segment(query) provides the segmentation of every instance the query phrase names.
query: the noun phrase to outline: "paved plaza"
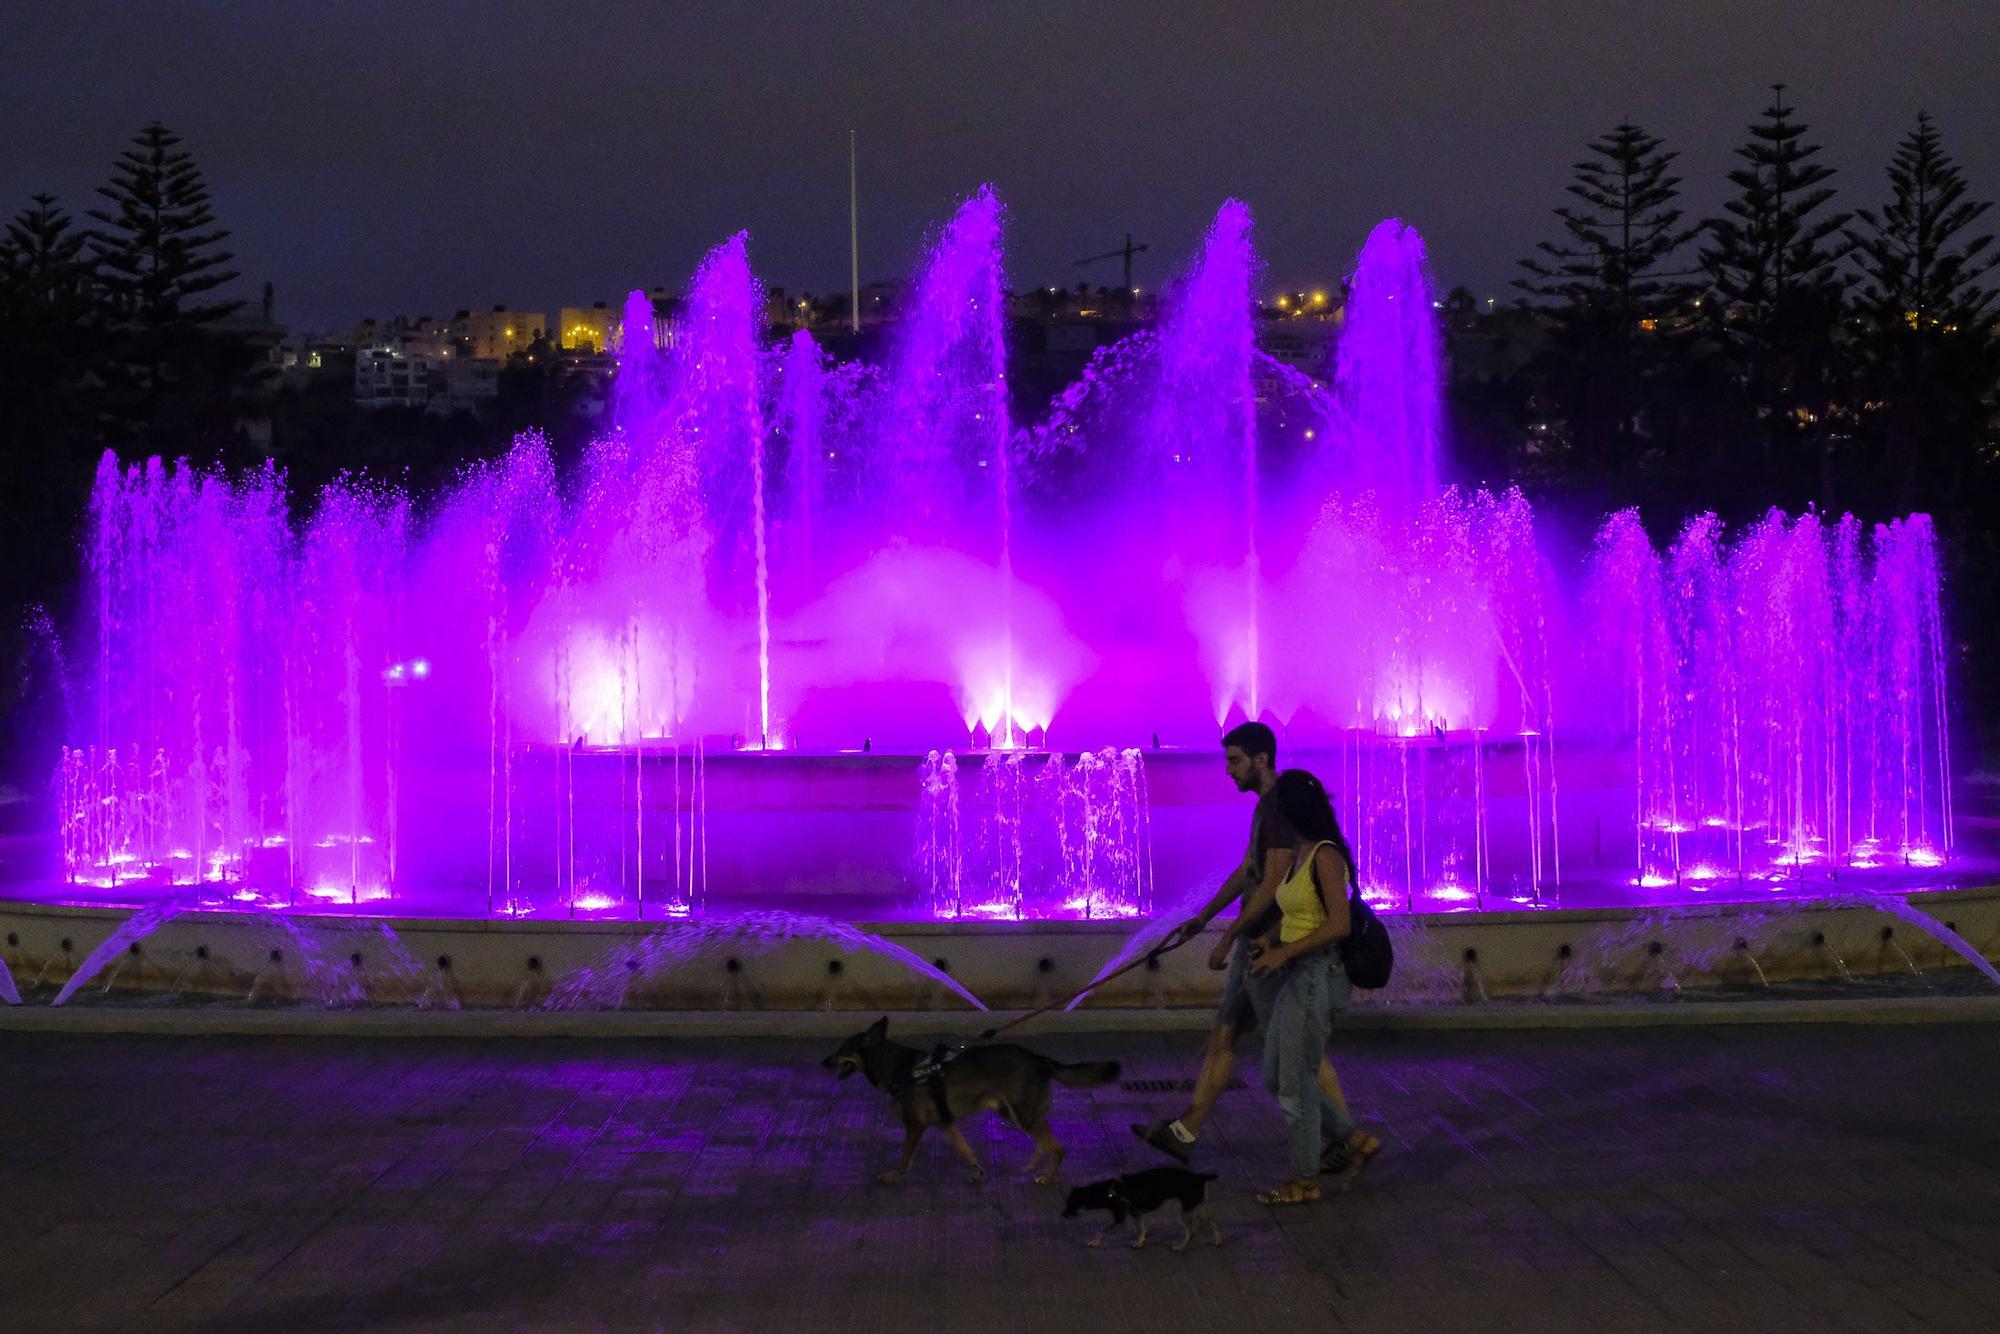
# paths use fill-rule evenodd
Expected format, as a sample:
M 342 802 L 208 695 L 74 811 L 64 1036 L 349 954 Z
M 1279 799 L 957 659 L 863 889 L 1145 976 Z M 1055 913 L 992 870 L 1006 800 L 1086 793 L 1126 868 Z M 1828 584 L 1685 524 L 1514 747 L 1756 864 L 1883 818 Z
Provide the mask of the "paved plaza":
M 1059 1219 L 1062 1191 L 1022 1179 L 1029 1142 L 989 1119 L 968 1131 L 992 1175 L 975 1187 L 939 1138 L 900 1187 L 875 1183 L 898 1138 L 885 1100 L 857 1080 L 835 1081 L 817 1067 L 829 1041 L 190 1037 L 0 1033 L 0 1292 L 8 1330 L 518 1329 L 1120 1331 L 1262 1327 L 1370 1330 L 1990 1330 L 2000 1327 L 2000 1028 L 1941 1024 L 1341 1033 L 1335 1053 L 1355 1104 L 1389 1147 L 1354 1192 L 1311 1208 L 1271 1212 L 1250 1197 L 1282 1174 L 1281 1119 L 1256 1083 L 1227 1093 L 1203 1143 L 1225 1244 L 1170 1252 L 1179 1224 L 1156 1227 L 1147 1250 L 1082 1246 L 1097 1224 Z M 1055 1129 L 1069 1146 L 1068 1184 L 1152 1163 L 1126 1125 L 1176 1105 L 1198 1036 L 1125 1032 L 1028 1040 L 1062 1057 L 1121 1056 L 1127 1082 L 1090 1093 L 1057 1090 Z

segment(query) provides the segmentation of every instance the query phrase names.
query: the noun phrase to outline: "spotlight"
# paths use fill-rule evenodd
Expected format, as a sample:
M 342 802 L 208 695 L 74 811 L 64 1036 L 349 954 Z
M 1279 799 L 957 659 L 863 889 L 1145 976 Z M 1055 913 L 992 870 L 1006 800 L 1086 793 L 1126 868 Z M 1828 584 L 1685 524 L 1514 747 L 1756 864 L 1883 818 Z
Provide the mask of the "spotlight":
M 833 959 L 828 961 L 827 967 L 827 971 L 830 976 L 839 976 L 844 970 L 844 965 L 841 959 Z
M 362 967 L 364 962 L 362 954 L 358 951 L 350 954 L 350 964 L 352 968 L 358 969 Z
M 205 945 L 198 945 L 194 951 L 196 959 L 205 960 L 209 958 L 209 948 Z
M 1567 960 L 1573 956 L 1573 947 L 1566 942 L 1559 945 L 1557 949 L 1557 955 L 1559 959 Z
M 1463 957 L 1463 961 L 1468 964 L 1476 963 L 1478 959 L 1476 948 L 1468 947 L 1464 950 Z
M 278 963 L 282 962 L 283 956 L 282 950 L 277 948 L 271 948 L 268 954 L 269 961 L 273 963 Z
M 949 973 L 950 970 L 947 959 L 941 958 L 935 958 L 932 962 L 933 966 L 941 973 Z
M 437 961 L 437 967 L 441 970 L 450 970 L 451 966 L 451 959 L 449 955 L 439 955 Z
M 733 974 L 741 973 L 742 965 L 739 959 L 733 957 L 726 960 L 725 969 L 728 973 Z
M 529 956 L 526 962 L 526 967 L 529 972 L 537 972 L 541 971 L 543 965 L 540 956 Z
M 1052 959 L 1046 956 L 1039 959 L 1037 963 L 1037 971 L 1043 974 L 1048 974 L 1053 972 L 1054 968 L 1054 964 Z

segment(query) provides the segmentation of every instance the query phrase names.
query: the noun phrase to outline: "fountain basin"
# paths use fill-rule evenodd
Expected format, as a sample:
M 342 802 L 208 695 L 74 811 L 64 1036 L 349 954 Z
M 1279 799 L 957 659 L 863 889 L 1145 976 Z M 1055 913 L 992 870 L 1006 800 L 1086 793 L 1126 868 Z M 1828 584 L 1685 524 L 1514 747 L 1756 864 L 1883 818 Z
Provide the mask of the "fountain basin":
M 1903 904 L 1955 932 L 1988 961 L 2000 957 L 2000 883 L 1887 898 L 1809 899 L 1649 908 L 1542 909 L 1391 917 L 1400 957 L 1391 987 L 1359 996 L 1358 1003 L 1456 1002 L 1486 996 L 1576 997 L 1963 968 L 1973 965 L 1944 941 L 1882 905 Z M 307 933 L 332 930 L 324 954 L 339 961 L 358 951 L 357 992 L 375 1005 L 539 1006 L 553 986 L 579 968 L 616 966 L 621 951 L 657 932 L 712 930 L 715 920 L 672 923 L 292 915 L 286 917 Z M 636 979 L 624 1008 L 672 1010 L 966 1009 L 959 997 L 882 956 L 815 939 L 788 939 L 765 947 L 724 937 L 684 964 Z M 998 1011 L 1060 1001 L 1090 980 L 1131 934 L 1129 922 L 905 921 L 863 928 L 935 964 Z M 254 988 L 278 1003 L 309 995 L 296 952 L 276 944 L 268 914 L 196 910 L 168 920 L 83 987 L 86 996 L 113 976 L 119 990 L 242 997 Z M 128 909 L 0 900 L 0 933 L 5 961 L 22 987 L 60 983 L 132 915 Z M 1116 1007 L 1201 1007 L 1216 1002 L 1221 977 L 1204 966 L 1210 937 L 1110 981 L 1089 1004 Z M 382 928 L 390 928 L 408 959 L 391 967 Z

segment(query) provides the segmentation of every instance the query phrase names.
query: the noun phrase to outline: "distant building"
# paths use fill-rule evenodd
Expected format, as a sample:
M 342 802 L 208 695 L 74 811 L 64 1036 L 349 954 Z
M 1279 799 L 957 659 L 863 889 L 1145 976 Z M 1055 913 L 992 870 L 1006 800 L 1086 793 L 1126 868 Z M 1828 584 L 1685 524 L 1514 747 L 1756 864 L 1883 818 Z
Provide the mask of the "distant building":
M 513 311 L 502 305 L 496 305 L 489 311 L 459 311 L 452 323 L 452 334 L 467 345 L 467 350 L 472 357 L 503 362 L 514 353 L 528 351 L 536 340 L 550 335 L 547 317 L 541 312 Z
M 430 381 L 433 359 L 420 355 L 404 355 L 387 346 L 376 346 L 357 352 L 355 366 L 355 399 L 358 406 L 371 410 L 381 408 L 421 408 L 427 406 L 431 396 Z
M 390 407 L 415 408 L 442 414 L 474 409 L 498 395 L 499 359 L 468 355 L 469 340 L 460 331 L 456 320 L 448 323 L 426 316 L 398 317 L 383 325 L 368 319 L 357 332 L 373 334 L 369 341 L 354 349 L 354 394 L 357 405 L 365 409 Z
M 558 346 L 565 352 L 582 351 L 603 352 L 616 346 L 622 322 L 622 310 L 611 308 L 606 302 L 598 301 L 587 307 L 565 307 L 560 309 L 558 327 Z
M 475 411 L 498 396 L 501 363 L 490 358 L 456 357 L 445 362 L 433 375 L 433 393 L 425 408 L 435 414 L 449 414 L 464 411 Z

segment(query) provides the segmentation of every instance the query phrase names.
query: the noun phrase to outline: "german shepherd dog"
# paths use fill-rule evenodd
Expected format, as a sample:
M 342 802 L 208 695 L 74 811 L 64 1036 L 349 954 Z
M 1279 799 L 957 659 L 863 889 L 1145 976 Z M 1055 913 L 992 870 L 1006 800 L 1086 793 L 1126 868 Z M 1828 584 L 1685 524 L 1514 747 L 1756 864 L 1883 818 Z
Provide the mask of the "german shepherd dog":
M 1053 1183 L 1065 1152 L 1046 1121 L 1051 1104 L 1051 1080 L 1080 1090 L 1114 1083 L 1121 1070 L 1118 1061 L 1061 1063 L 1011 1043 L 974 1047 L 950 1055 L 942 1047 L 928 1053 L 887 1040 L 887 1017 L 844 1041 L 821 1065 L 841 1079 L 860 1071 L 871 1085 L 889 1094 L 903 1121 L 905 1135 L 900 1163 L 878 1175 L 878 1181 L 894 1184 L 907 1172 L 925 1129 L 939 1125 L 967 1165 L 976 1184 L 984 1175 L 982 1164 L 956 1124 L 959 1119 L 986 1110 L 995 1111 L 1034 1139 L 1036 1149 L 1027 1166 L 1038 1185 Z
M 1096 1247 L 1129 1217 L 1137 1220 L 1138 1236 L 1131 1244 L 1134 1249 L 1144 1246 L 1147 1234 L 1147 1215 L 1172 1199 L 1180 1203 L 1184 1237 L 1171 1248 L 1180 1252 L 1191 1242 L 1199 1224 L 1206 1224 L 1216 1245 L 1222 1243 L 1219 1228 L 1205 1212 L 1207 1184 L 1217 1178 L 1213 1173 L 1196 1173 L 1181 1167 L 1159 1167 L 1126 1174 L 1116 1178 L 1075 1187 L 1069 1193 L 1062 1215 L 1066 1220 L 1089 1208 L 1109 1211 L 1112 1220 L 1086 1245 Z

